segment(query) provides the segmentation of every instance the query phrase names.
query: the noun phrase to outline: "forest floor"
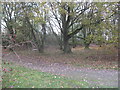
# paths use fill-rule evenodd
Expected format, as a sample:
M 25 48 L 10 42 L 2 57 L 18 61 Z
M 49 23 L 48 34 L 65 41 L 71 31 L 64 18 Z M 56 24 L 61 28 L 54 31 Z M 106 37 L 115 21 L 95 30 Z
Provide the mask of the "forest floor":
M 54 47 L 46 48 L 46 49 L 45 53 L 41 54 L 36 51 L 26 50 L 21 50 L 17 51 L 17 53 L 19 56 L 21 60 L 14 54 L 12 53 L 8 54 L 8 52 L 3 50 L 3 60 L 7 60 L 28 68 L 34 69 L 39 71 L 52 73 L 58 75 L 69 77 L 76 80 L 83 80 L 89 83 L 90 86 L 88 87 L 104 87 L 108 88 L 113 87 L 118 87 L 118 70 L 117 72 L 118 66 L 118 55 L 117 50 L 113 49 L 109 47 L 105 48 L 107 47 L 100 48 L 96 46 L 92 46 L 90 50 L 84 50 L 84 48 L 82 47 L 77 47 L 71 50 L 74 52 L 70 54 L 64 54 L 59 50 Z M 7 54 L 9 55 L 6 55 Z

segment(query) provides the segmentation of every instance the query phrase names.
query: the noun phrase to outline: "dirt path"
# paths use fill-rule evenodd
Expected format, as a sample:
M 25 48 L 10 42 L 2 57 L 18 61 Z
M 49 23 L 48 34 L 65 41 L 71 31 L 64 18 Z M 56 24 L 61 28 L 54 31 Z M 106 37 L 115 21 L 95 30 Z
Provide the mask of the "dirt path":
M 85 68 L 75 67 L 72 66 L 67 64 L 55 63 L 50 63 L 46 61 L 44 61 L 40 58 L 36 59 L 34 58 L 30 58 L 26 56 L 21 56 L 21 60 L 23 61 L 19 62 L 18 57 L 17 59 L 16 55 L 11 54 L 7 56 L 4 56 L 3 59 L 6 60 L 14 62 L 21 65 L 32 69 L 39 70 L 43 72 L 47 72 L 55 74 L 69 77 L 76 80 L 83 80 L 89 83 L 90 86 L 87 87 L 107 87 L 105 88 L 116 87 L 117 89 L 118 85 L 118 71 L 116 70 L 97 70 Z

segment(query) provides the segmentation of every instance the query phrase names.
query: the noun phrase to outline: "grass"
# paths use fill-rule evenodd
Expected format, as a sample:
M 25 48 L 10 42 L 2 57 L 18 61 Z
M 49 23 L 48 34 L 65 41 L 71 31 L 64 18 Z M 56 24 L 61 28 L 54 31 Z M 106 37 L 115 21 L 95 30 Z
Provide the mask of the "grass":
M 69 64 L 78 67 L 82 67 L 96 69 L 115 69 L 115 70 L 119 69 L 118 66 L 118 61 L 117 50 L 116 50 L 112 48 L 109 49 L 105 47 L 103 48 L 94 47 L 89 50 L 83 50 L 85 49 L 80 47 L 72 49 L 73 53 L 71 54 L 62 54 L 60 50 L 57 50 L 53 48 L 48 48 L 45 53 L 42 54 L 35 51 L 27 50 L 17 51 L 18 54 L 26 61 L 34 63 L 36 60 L 36 62 L 40 62 L 39 60 L 45 61 L 47 65 L 48 62 L 52 63 L 56 63 Z M 85 88 L 89 87 L 89 85 L 88 83 L 84 81 L 79 81 L 69 79 L 71 78 L 67 78 L 63 75 L 64 76 L 53 75 L 49 73 L 40 72 L 22 67 L 14 64 L 9 63 L 11 64 L 3 64 L 3 69 L 5 68 L 9 71 L 5 72 L 7 73 L 3 72 L 3 88 L 41 88 L 72 88 L 76 87 L 76 88 L 80 87 L 81 88 Z M 16 61 L 19 58 L 15 58 Z M 106 86 L 100 86 L 103 87 L 108 87 Z M 12 68 L 12 71 L 9 70 Z
M 19 66 L 9 62 L 6 62 L 2 64 L 3 70 L 3 74 L 2 79 L 3 77 L 2 86 L 4 88 L 80 88 L 78 87 L 82 88 L 86 88 L 88 87 L 88 83 L 84 81 L 80 81 L 72 80 L 69 78 L 63 76 L 53 75 L 49 73 L 41 72 L 37 72 L 39 71 L 29 69 L 24 67 Z

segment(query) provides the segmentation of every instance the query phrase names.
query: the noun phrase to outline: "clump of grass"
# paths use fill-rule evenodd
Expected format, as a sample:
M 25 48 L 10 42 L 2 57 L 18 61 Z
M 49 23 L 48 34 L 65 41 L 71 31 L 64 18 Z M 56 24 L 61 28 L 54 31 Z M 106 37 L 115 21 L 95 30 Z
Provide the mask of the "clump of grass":
M 3 77 L 2 87 L 5 88 L 80 88 L 78 87 L 83 88 L 88 87 L 88 83 L 84 81 L 80 81 L 72 80 L 63 76 L 53 75 L 49 73 L 41 72 L 39 72 L 35 70 L 33 70 L 26 68 L 13 64 L 12 64 L 8 62 L 6 63 L 7 62 L 3 62 L 3 74 L 2 79 Z

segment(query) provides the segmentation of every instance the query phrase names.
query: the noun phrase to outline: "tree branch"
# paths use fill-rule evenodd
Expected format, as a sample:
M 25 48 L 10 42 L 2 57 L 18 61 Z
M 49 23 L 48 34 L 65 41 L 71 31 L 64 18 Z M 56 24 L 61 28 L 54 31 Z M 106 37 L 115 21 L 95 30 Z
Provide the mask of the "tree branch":
M 84 25 L 81 26 L 81 27 L 72 32 L 73 33 L 68 34 L 68 38 L 70 38 L 74 35 L 78 33 L 79 31 L 83 29 Z
M 50 4 L 52 11 L 52 12 L 55 17 L 55 18 L 57 21 L 59 25 L 61 32 L 63 32 L 62 29 L 60 22 L 60 21 L 57 16 L 53 10 L 53 6 L 50 2 Z

